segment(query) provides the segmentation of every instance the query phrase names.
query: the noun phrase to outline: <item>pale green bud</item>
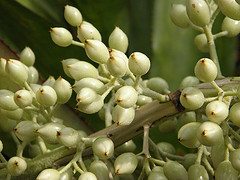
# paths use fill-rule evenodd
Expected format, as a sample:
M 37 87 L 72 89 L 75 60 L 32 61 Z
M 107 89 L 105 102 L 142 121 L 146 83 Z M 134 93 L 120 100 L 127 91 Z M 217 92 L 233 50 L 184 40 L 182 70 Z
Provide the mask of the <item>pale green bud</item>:
M 76 8 L 72 6 L 66 5 L 64 11 L 64 17 L 67 22 L 72 26 L 77 26 L 82 23 L 82 16 L 79 10 Z
M 50 34 L 52 39 L 54 43 L 62 47 L 66 47 L 72 44 L 72 42 L 73 38 L 71 33 L 66 29 L 61 27 L 54 27 L 56 28 L 51 28 L 50 30 Z
M 0 92 L 0 106 L 2 109 L 9 110 L 16 110 L 18 107 L 15 102 L 14 99 L 14 93 L 6 89 L 1 89 Z
M 167 93 L 165 92 L 168 91 L 169 87 L 167 82 L 163 78 L 157 77 L 152 77 L 154 78 L 150 78 L 147 82 L 147 87 L 152 90 L 162 94 L 163 94 Z
M 90 164 L 89 171 L 93 173 L 94 173 L 98 180 L 109 180 L 109 172 L 108 168 L 105 163 L 100 160 L 95 160 Z
M 138 96 L 138 94 L 136 90 L 131 86 L 124 86 L 117 90 L 117 91 L 115 95 L 115 102 L 119 105 L 124 108 L 128 108 L 132 107 L 136 104 Z
M 240 21 L 232 19 L 228 17 L 225 17 L 222 23 L 222 31 L 228 31 L 227 37 L 233 37 L 237 36 L 240 32 Z
M 10 158 L 8 162 L 7 163 L 7 172 L 13 176 L 18 176 L 24 173 L 27 168 L 27 164 L 25 160 L 19 157 L 15 156 L 11 158 Z
M 36 93 L 36 98 L 38 102 L 42 105 L 47 107 L 51 106 L 55 104 L 57 100 L 57 95 L 55 91 L 52 87 L 48 86 L 42 86 Z
M 17 90 L 19 91 L 15 92 L 14 96 L 14 100 L 17 105 L 21 108 L 23 108 L 32 104 L 32 97 L 31 93 L 27 90 Z
M 124 32 L 118 27 L 115 27 L 115 28 L 111 34 L 110 35 L 108 40 L 109 44 L 109 47 L 120 51 L 124 53 L 126 53 L 128 46 L 128 38 Z
M 54 77 L 50 75 L 46 81 L 43 81 L 45 82 L 41 85 L 46 86 L 51 86 L 52 87 L 55 82 L 56 81 Z
M 113 57 L 115 56 L 110 56 L 109 60 L 107 62 L 107 66 L 108 70 L 112 76 L 113 75 L 115 77 L 123 77 L 126 73 L 127 69 L 127 65 L 125 61 L 121 58 L 117 56 Z
M 89 172 L 85 172 L 83 173 L 79 176 L 78 180 L 97 180 L 97 178 L 93 173 Z
M 75 83 L 72 87 L 73 90 L 77 93 L 83 88 L 90 88 L 95 91 L 97 92 L 100 89 L 105 85 L 100 81 L 98 79 L 92 78 L 84 78 L 80 80 Z
M 37 134 L 35 132 L 39 126 L 38 124 L 32 121 L 22 121 L 17 124 L 17 125 L 14 129 L 14 131 L 17 137 L 22 141 L 28 141 L 26 142 L 34 140 L 37 136 Z
M 20 56 L 20 61 L 27 66 L 33 66 L 35 62 L 35 55 L 33 51 L 32 51 L 30 47 L 26 47 L 21 51 Z
M 83 21 L 78 27 L 77 36 L 80 41 L 84 43 L 85 40 L 95 40 L 102 41 L 102 39 L 101 35 L 97 29 L 90 23 L 85 21 Z
M 75 63 L 80 61 L 80 60 L 73 58 L 68 58 L 70 59 L 66 59 L 61 61 L 63 68 L 64 72 L 68 77 L 72 78 L 72 76 L 71 76 L 67 67 L 67 66 Z
M 59 143 L 67 147 L 75 147 L 79 142 L 80 141 L 80 137 L 78 131 L 72 128 L 68 127 L 64 127 L 59 131 L 57 133 L 57 138 Z
M 201 34 L 197 35 L 194 39 L 194 43 L 199 51 L 207 53 L 208 51 L 209 53 L 209 48 L 206 35 L 204 34 Z
M 2 115 L 3 115 L 10 119 L 19 120 L 22 118 L 23 114 L 23 109 L 18 108 L 18 109 L 10 111 L 8 110 L 1 109 L 1 111 L 0 111 Z
M 186 6 L 182 4 L 172 4 L 170 13 L 170 17 L 173 23 L 178 26 L 182 28 L 186 28 L 189 27 L 190 22 L 188 17 L 187 14 L 186 10 Z
M 150 67 L 150 61 L 148 57 L 144 54 L 139 52 L 134 52 L 136 53 L 132 53 L 129 58 L 129 68 L 132 73 L 136 75 L 143 75 L 147 73 L 149 71 Z
M 131 123 L 133 120 L 135 116 L 135 108 L 133 107 L 128 108 L 124 108 L 118 105 L 116 105 L 113 109 L 112 114 L 112 118 L 114 122 L 118 125 L 127 125 L 131 124 Z
M 28 67 L 28 77 L 27 82 L 30 83 L 38 83 L 39 78 L 39 74 L 36 68 L 32 66 Z
M 42 171 L 41 172 L 37 177 L 36 180 L 58 180 L 60 179 L 60 175 L 59 171 L 58 171 L 54 169 L 46 169 Z
M 101 159 L 108 159 L 112 157 L 114 153 L 114 145 L 112 140 L 108 138 L 104 137 L 99 137 L 101 138 L 98 138 L 93 142 L 92 147 L 94 154 L 96 155 Z
M 85 105 L 92 103 L 97 97 L 97 93 L 93 90 L 90 88 L 85 87 L 87 88 L 82 88 L 77 94 L 76 101 L 80 104 L 87 104 Z

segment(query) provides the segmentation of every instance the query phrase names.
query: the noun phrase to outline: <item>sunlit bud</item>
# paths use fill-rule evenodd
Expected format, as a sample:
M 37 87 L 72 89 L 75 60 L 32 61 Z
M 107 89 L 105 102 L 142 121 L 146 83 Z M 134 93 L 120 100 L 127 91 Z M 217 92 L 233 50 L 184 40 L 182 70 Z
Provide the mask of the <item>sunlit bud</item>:
M 20 61 L 26 65 L 27 66 L 33 66 L 35 62 L 35 55 L 33 51 L 30 49 L 32 48 L 26 47 L 21 51 L 20 56 Z
M 169 87 L 167 82 L 163 78 L 157 77 L 152 77 L 154 78 L 150 78 L 147 82 L 147 87 L 152 90 L 162 94 L 163 94 L 167 93 L 165 92 L 168 91 Z
M 106 63 L 109 58 L 109 53 L 107 47 L 106 48 L 105 44 L 98 40 L 86 40 L 84 41 L 85 45 L 85 50 L 88 57 L 93 61 L 99 64 L 103 64 Z
M 104 104 L 104 99 L 99 95 L 98 94 L 96 98 L 92 103 L 88 104 L 84 104 L 78 103 L 75 108 L 76 109 L 84 113 L 88 114 L 92 114 L 97 112 L 100 111 L 101 107 L 102 108 Z
M 67 29 L 60 27 L 54 27 L 56 28 L 51 28 L 50 30 L 50 34 L 52 39 L 54 43 L 62 47 L 66 47 L 70 45 L 71 45 L 73 39 L 72 35 Z
M 45 82 L 41 85 L 46 86 L 51 86 L 52 87 L 55 82 L 56 81 L 54 77 L 50 75 L 46 81 L 43 81 Z
M 182 4 L 172 4 L 170 14 L 171 19 L 174 24 L 182 28 L 186 28 L 189 27 L 190 22 L 186 11 L 186 6 Z
M 115 102 L 119 105 L 124 108 L 129 108 L 135 105 L 137 101 L 138 95 L 137 91 L 131 86 L 124 86 L 117 90 L 117 91 L 115 95 Z
M 39 126 L 38 124 L 32 121 L 22 121 L 17 124 L 17 125 L 14 129 L 14 131 L 17 137 L 22 141 L 30 141 L 34 140 L 37 136 L 37 133 L 36 135 L 35 131 Z
M 7 60 L 5 69 L 7 73 L 10 78 L 10 79 L 19 84 L 22 84 L 27 81 L 28 77 L 28 70 L 26 66 L 25 68 L 25 65 L 19 61 L 17 60 L 16 60 L 11 59 Z
M 127 65 L 125 61 L 121 58 L 117 56 L 113 57 L 115 56 L 110 56 L 109 60 L 107 62 L 107 66 L 108 70 L 110 73 L 112 75 L 116 77 L 123 77 L 126 73 L 127 69 Z
M 37 177 L 36 180 L 51 180 L 49 179 L 54 180 L 58 180 L 60 179 L 60 175 L 59 171 L 58 171 L 54 169 L 46 169 L 42 171 L 41 172 Z
M 10 111 L 8 110 L 1 109 L 1 111 L 0 111 L 2 115 L 3 115 L 10 119 L 19 120 L 22 118 L 23 114 L 23 109 L 18 108 L 18 109 Z
M 130 152 L 126 153 L 124 153 L 120 155 L 115 159 L 114 164 L 115 174 L 118 175 L 123 175 L 132 174 L 135 170 L 137 166 L 138 162 L 138 160 L 135 154 L 134 154 Z
M 67 67 L 67 66 L 75 63 L 80 61 L 80 60 L 73 58 L 68 58 L 70 59 L 66 59 L 61 61 L 63 68 L 64 72 L 68 77 L 72 78 L 72 76 L 71 76 Z
M 78 81 L 83 78 L 89 77 L 93 78 L 97 78 L 98 76 L 98 72 L 96 68 L 91 64 L 87 62 L 83 61 L 78 61 L 78 62 L 68 65 L 65 67 L 69 70 L 68 71 L 72 78 L 76 81 Z
M 72 91 L 71 84 L 66 80 L 61 77 L 59 77 L 52 86 L 55 91 L 57 95 L 57 102 L 61 104 L 67 103 L 70 98 L 72 94 Z
M 27 168 L 27 164 L 25 160 L 19 157 L 15 156 L 11 158 L 10 158 L 8 162 L 7 163 L 7 172 L 13 176 L 18 176 L 25 172 L 25 171 Z
M 79 142 L 80 141 L 80 137 L 78 131 L 72 128 L 68 127 L 64 127 L 59 131 L 57 131 L 57 138 L 59 143 L 67 147 L 72 147 L 76 146 Z
M 6 89 L 1 89 L 0 92 L 0 106 L 2 109 L 9 110 L 16 110 L 18 107 L 15 102 L 14 99 L 14 93 Z
M 28 77 L 27 82 L 30 83 L 38 83 L 39 78 L 39 74 L 36 68 L 32 66 L 28 67 Z
M 150 67 L 150 61 L 148 57 L 144 54 L 139 52 L 134 52 L 136 53 L 132 53 L 129 58 L 129 68 L 132 73 L 136 75 L 143 75 L 147 73 L 149 71 Z
M 72 87 L 73 90 L 77 93 L 83 88 L 90 88 L 95 91 L 97 92 L 100 89 L 105 85 L 99 80 L 94 78 L 84 78 L 80 80 L 75 83 Z
M 82 16 L 79 10 L 76 8 L 72 6 L 66 5 L 64 11 L 64 17 L 67 22 L 72 26 L 78 26 L 82 21 Z
M 124 32 L 118 27 L 115 27 L 115 28 L 111 34 L 110 34 L 109 38 L 108 42 L 109 40 L 109 47 L 120 51 L 124 53 L 126 53 L 128 46 L 128 38 Z
M 231 19 L 232 18 L 226 17 L 225 17 L 222 23 L 222 31 L 228 31 L 227 37 L 232 37 L 237 36 L 240 32 L 240 21 Z M 240 5 L 239 6 L 240 8 Z
M 64 127 L 66 127 L 62 124 L 57 123 L 53 122 L 50 122 L 52 123 L 47 123 L 37 129 L 35 132 L 36 133 L 45 141 L 50 144 L 57 144 L 58 142 L 57 136 L 57 132 L 61 130 Z
M 101 35 L 97 29 L 90 23 L 85 21 L 83 21 L 78 27 L 77 36 L 80 41 L 84 43 L 85 40 L 95 40 L 102 41 L 102 39 Z
M 128 108 L 124 108 L 118 105 L 116 105 L 113 109 L 112 114 L 112 118 L 114 122 L 118 125 L 129 125 L 133 120 L 135 116 L 135 108 L 133 107 Z
M 94 142 L 92 146 L 94 154 L 98 156 L 101 159 L 108 159 L 113 156 L 114 150 L 114 145 L 112 140 L 108 138 L 104 137 L 99 137 L 101 138 L 97 138 Z
M 82 88 L 77 94 L 76 101 L 80 104 L 89 104 L 93 102 L 97 97 L 97 93 L 93 90 L 90 88 L 89 88 L 85 87 L 87 88 Z
M 57 95 L 55 91 L 52 87 L 48 86 L 42 86 L 36 93 L 36 98 L 38 102 L 42 105 L 47 107 L 51 106 L 55 104 L 57 100 Z

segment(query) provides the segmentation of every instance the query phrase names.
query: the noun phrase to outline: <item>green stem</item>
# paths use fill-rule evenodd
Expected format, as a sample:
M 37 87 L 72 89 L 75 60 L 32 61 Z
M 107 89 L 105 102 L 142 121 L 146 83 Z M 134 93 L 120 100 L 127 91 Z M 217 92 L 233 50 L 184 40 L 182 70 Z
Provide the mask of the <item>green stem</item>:
M 204 164 L 209 173 L 213 176 L 214 176 L 214 170 L 208 160 L 205 154 L 202 159 L 202 161 Z
M 72 43 L 71 44 L 76 46 L 83 47 L 84 49 L 85 45 L 84 43 L 81 43 L 77 41 L 72 40 Z
M 223 31 L 218 33 L 214 35 L 213 36 L 215 41 L 217 38 L 223 37 L 227 35 L 228 35 L 228 31 Z
M 156 159 L 154 158 L 150 158 L 150 162 L 151 160 L 152 162 L 161 166 L 164 166 L 165 162 L 166 161 Z
M 203 151 L 205 147 L 202 145 L 198 148 L 197 158 L 195 162 L 197 164 L 201 164 L 202 154 L 203 156 Z
M 0 155 L 0 159 L 2 163 L 8 162 L 7 161 L 3 155 L 2 154 L 1 152 Z

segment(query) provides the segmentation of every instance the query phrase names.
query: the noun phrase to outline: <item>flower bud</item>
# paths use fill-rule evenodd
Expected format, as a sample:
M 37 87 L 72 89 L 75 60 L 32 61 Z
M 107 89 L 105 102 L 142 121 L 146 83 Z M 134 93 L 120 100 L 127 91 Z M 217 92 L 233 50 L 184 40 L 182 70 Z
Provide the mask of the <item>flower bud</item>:
M 90 164 L 89 171 L 93 173 L 94 173 L 98 180 L 108 180 L 109 178 L 109 172 L 108 168 L 105 164 L 105 163 L 100 160 L 95 160 Z
M 89 40 L 89 39 L 84 41 L 85 43 L 85 50 L 88 57 L 93 61 L 99 64 L 103 64 L 106 63 L 109 58 L 109 53 L 107 47 L 106 48 L 105 44 L 98 40 Z
M 18 109 L 10 111 L 8 110 L 1 109 L 1 111 L 0 111 L 2 115 L 3 115 L 10 119 L 16 120 L 20 120 L 23 116 L 23 109 L 18 108 Z
M 216 180 L 223 180 L 230 179 L 235 180 L 233 179 L 238 179 L 238 174 L 239 174 L 237 170 L 233 168 L 233 167 L 230 161 L 229 160 L 225 160 L 221 162 L 217 167 L 215 171 L 215 176 Z
M 189 27 L 190 22 L 188 17 L 187 14 L 186 10 L 186 6 L 182 4 L 172 4 L 170 13 L 170 17 L 173 23 L 178 26 L 182 28 L 186 28 Z
M 111 34 L 110 34 L 108 42 L 109 42 L 109 47 L 120 51 L 124 53 L 126 53 L 128 46 L 128 38 L 124 32 L 118 27 L 115 27 L 115 28 Z
M 64 127 L 66 127 L 62 124 L 56 123 L 54 122 L 50 122 L 52 123 L 47 123 L 40 127 L 35 131 L 43 140 L 50 144 L 57 144 L 58 142 L 57 136 L 57 132 L 61 130 Z
M 85 172 L 83 173 L 79 176 L 78 180 L 99 180 L 97 178 L 93 173 L 89 172 Z
M 240 127 L 240 117 L 239 119 L 240 115 L 240 103 L 235 103 L 230 109 L 229 117 L 232 122 L 237 126 Z
M 14 93 L 6 89 L 1 89 L 0 92 L 0 108 L 7 110 L 16 110 L 18 107 L 15 102 L 14 99 Z
M 143 75 L 147 73 L 149 71 L 150 67 L 150 61 L 148 57 L 144 54 L 139 52 L 134 52 L 136 53 L 132 53 L 129 58 L 129 65 L 128 63 L 130 71 L 135 75 Z
M 23 108 L 32 104 L 32 97 L 31 93 L 27 90 L 17 90 L 19 91 L 15 92 L 14 96 L 14 100 L 17 105 L 21 108 Z
M 217 124 L 216 123 L 207 121 L 207 122 L 202 123 L 197 130 L 197 137 L 201 144 L 205 145 L 206 146 L 213 146 L 219 144 L 222 140 L 223 142 L 223 132 L 220 126 Z
M 84 78 L 80 80 L 75 83 L 72 87 L 73 90 L 77 93 L 83 88 L 89 88 L 97 92 L 100 89 L 105 85 L 102 82 L 97 79 L 91 78 Z
M 203 58 L 199 60 L 195 66 L 194 71 L 195 75 L 200 81 L 207 82 L 211 82 L 215 80 L 217 76 L 217 68 L 214 62 L 210 59 L 207 58 Z
M 87 104 L 85 105 L 92 103 L 97 97 L 97 93 L 93 90 L 90 88 L 85 87 L 87 88 L 82 88 L 77 94 L 76 101 L 81 104 Z
M 27 66 L 33 66 L 35 62 L 35 56 L 34 52 L 30 49 L 32 48 L 26 47 L 21 51 L 20 56 L 20 61 Z
M 78 131 L 72 128 L 68 127 L 64 127 L 59 131 L 57 131 L 57 138 L 59 143 L 67 147 L 72 147 L 76 146 L 79 142 L 80 141 L 80 137 Z
M 188 175 L 186 170 L 181 164 L 176 161 L 169 160 L 166 162 L 165 163 L 163 167 L 163 169 L 165 176 L 169 179 L 176 179 L 174 178 L 178 177 L 178 180 L 184 180 L 188 179 Z
M 193 87 L 189 87 L 185 88 L 182 92 L 180 97 L 180 101 L 182 105 L 183 106 L 188 109 L 191 110 L 195 110 L 199 108 L 204 104 L 204 99 L 205 101 L 203 93 L 198 89 Z
M 77 35 L 78 39 L 82 42 L 84 43 L 85 40 L 95 40 L 102 41 L 102 39 L 101 35 L 97 29 L 90 23 L 85 21 L 84 21 L 78 26 Z
M 163 78 L 157 77 L 152 77 L 154 78 L 150 78 L 147 82 L 147 87 L 152 90 L 162 94 L 164 94 L 167 92 L 165 91 L 169 89 L 168 83 Z
M 113 75 L 115 77 L 123 77 L 126 73 L 127 69 L 127 65 L 125 61 L 121 58 L 117 56 L 116 57 L 112 56 L 110 56 L 109 60 L 107 62 L 107 66 L 108 70 L 112 76 Z
M 240 149 L 238 149 L 240 148 L 236 149 L 230 153 L 230 159 L 231 163 L 235 170 L 236 169 L 238 171 L 240 171 Z
M 135 170 L 138 164 L 138 160 L 135 154 L 134 154 L 130 152 L 126 152 L 128 153 L 124 153 L 120 155 L 115 159 L 114 164 L 115 174 L 118 175 L 125 175 L 132 174 Z
M 32 121 L 22 121 L 17 124 L 17 125 L 14 129 L 14 131 L 17 137 L 22 141 L 26 141 L 28 142 L 34 140 L 37 136 L 37 134 L 35 134 L 36 129 L 40 126 L 36 123 Z
M 48 86 L 42 86 L 36 93 L 36 98 L 38 102 L 42 105 L 47 107 L 51 106 L 55 104 L 57 100 L 57 95 L 55 91 L 52 87 Z
M 210 10 L 208 4 L 204 1 L 206 0 L 188 0 L 187 3 L 186 7 L 188 16 L 192 23 L 198 26 L 203 27 L 207 25 L 209 23 L 211 14 L 210 15 Z
M 37 176 L 36 180 L 51 180 L 49 179 L 54 180 L 58 180 L 60 179 L 60 175 L 59 171 L 58 171 L 54 169 L 44 169 L 44 170 L 40 172 L 41 173 Z
M 0 154 L 2 152 L 3 148 L 3 144 L 1 140 L 0 141 Z
M 108 159 L 113 156 L 114 152 L 114 145 L 112 140 L 108 138 L 104 137 L 99 137 L 101 138 L 98 138 L 93 142 L 92 147 L 94 154 L 98 156 L 101 159 Z
M 68 77 L 73 78 L 70 74 L 68 69 L 67 66 L 75 63 L 80 61 L 80 60 L 73 58 L 68 58 L 70 59 L 65 59 L 61 61 L 63 68 L 64 72 Z
M 52 86 L 55 91 L 57 95 L 57 102 L 61 104 L 63 104 L 67 103 L 70 98 L 72 94 L 72 91 L 71 84 L 60 76 L 55 82 Z
M 25 160 L 19 157 L 15 156 L 11 158 L 10 158 L 7 163 L 7 171 L 10 175 L 11 173 L 11 176 L 18 176 L 24 173 L 27 168 L 27 164 Z
M 135 116 L 135 108 L 133 107 L 128 108 L 124 108 L 118 105 L 116 105 L 113 109 L 112 114 L 112 118 L 114 122 L 118 125 L 127 125 L 131 124 L 131 123 L 133 120 Z
M 97 78 L 98 76 L 98 72 L 96 68 L 91 64 L 87 62 L 83 61 L 78 61 L 78 62 L 68 65 L 65 67 L 69 70 L 68 71 L 72 78 L 76 81 L 78 81 L 83 78 L 89 77 L 93 78 Z
M 0 58 L 0 75 L 2 76 L 6 76 L 6 73 L 5 68 L 7 60 L 3 58 Z
M 219 8 L 224 15 L 228 17 L 236 20 L 240 20 L 240 8 L 239 1 L 237 0 L 232 0 L 228 1 L 224 0 L 218 0 L 218 4 Z
M 208 180 L 209 178 L 209 177 L 208 173 L 203 165 L 197 164 L 195 164 L 191 166 L 190 167 L 188 170 L 188 179 L 191 180 L 197 179 Z
M 206 107 L 206 115 L 209 120 L 218 124 L 219 124 L 225 120 L 227 118 L 228 114 L 228 107 L 224 102 L 217 100 L 210 102 Z
M 222 23 L 222 31 L 228 31 L 227 37 L 233 37 L 237 36 L 240 32 L 240 21 L 232 19 L 228 17 L 225 17 Z
M 188 76 L 186 77 L 181 81 L 180 85 L 180 89 L 185 89 L 183 88 L 190 87 L 196 85 L 200 83 L 198 79 L 194 76 Z
M 181 127 L 178 132 L 178 140 L 180 143 L 186 147 L 191 148 L 197 148 L 200 144 L 200 142 L 198 141 L 196 132 L 199 127 L 202 124 L 198 122 L 192 122 L 190 123 L 189 123 Z
M 197 35 L 194 39 L 194 43 L 199 51 L 207 53 L 208 51 L 209 53 L 209 48 L 206 35 L 204 34 L 201 34 Z
M 153 101 L 152 98 L 144 95 L 140 95 L 139 94 L 138 99 L 136 104 L 139 106 L 141 106 L 149 103 Z
M 116 153 L 121 154 L 127 152 L 134 152 L 134 151 L 136 148 L 137 147 L 133 140 L 130 140 L 126 142 L 116 148 L 115 147 L 115 152 L 118 152 Z
M 73 39 L 72 35 L 67 29 L 60 27 L 54 27 L 56 28 L 51 28 L 50 30 L 50 34 L 52 39 L 54 43 L 62 47 L 66 47 L 70 45 L 71 45 Z
M 39 78 L 39 74 L 36 68 L 32 66 L 28 67 L 28 77 L 27 82 L 30 83 L 38 83 Z
M 67 22 L 72 26 L 77 26 L 82 23 L 82 16 L 79 10 L 76 8 L 72 6 L 66 5 L 64 11 L 64 17 Z
M 28 71 L 24 64 L 17 60 L 16 60 L 11 59 L 7 60 L 5 69 L 10 79 L 17 83 L 22 85 L 23 83 L 27 81 L 28 77 Z
M 46 86 L 51 86 L 52 87 L 55 82 L 56 81 L 54 77 L 50 75 L 46 81 L 41 85 Z
M 104 99 L 99 95 L 98 94 L 96 98 L 93 102 L 89 104 L 84 104 L 78 103 L 75 108 L 76 109 L 84 113 L 88 114 L 92 114 L 97 112 L 100 111 L 104 104 Z
M 138 96 L 138 94 L 136 90 L 131 86 L 124 86 L 117 90 L 117 91 L 115 95 L 115 102 L 119 105 L 124 108 L 128 108 L 132 107 L 136 104 Z

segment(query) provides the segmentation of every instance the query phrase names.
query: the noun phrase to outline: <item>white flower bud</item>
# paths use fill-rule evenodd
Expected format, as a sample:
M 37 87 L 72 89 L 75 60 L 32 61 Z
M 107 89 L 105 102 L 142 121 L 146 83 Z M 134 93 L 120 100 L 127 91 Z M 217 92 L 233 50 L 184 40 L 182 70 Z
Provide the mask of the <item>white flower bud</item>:
M 104 137 L 99 137 L 101 138 L 98 138 L 93 142 L 92 147 L 94 154 L 98 156 L 101 159 L 108 159 L 112 157 L 114 153 L 114 144 L 112 140 L 108 138 Z
M 88 114 L 92 114 L 97 112 L 100 111 L 104 104 L 104 99 L 99 95 L 98 94 L 96 98 L 93 102 L 89 104 L 84 104 L 78 103 L 75 108 L 76 109 L 84 113 Z
M 72 6 L 66 5 L 64 11 L 64 17 L 67 22 L 72 26 L 77 26 L 82 23 L 82 16 L 79 10 L 76 8 Z
M 80 41 L 84 43 L 84 41 L 89 39 L 91 40 L 95 40 L 102 41 L 102 39 L 101 35 L 97 29 L 90 23 L 85 21 L 83 21 L 78 27 L 77 36 Z
M 59 143 L 67 147 L 75 147 L 79 142 L 80 141 L 80 137 L 78 131 L 72 128 L 68 127 L 64 127 L 59 131 L 57 133 L 57 138 Z
M 221 127 L 217 124 L 216 123 L 207 121 L 207 122 L 202 123 L 199 127 L 196 133 L 197 133 L 197 137 L 201 144 L 205 145 L 206 146 L 213 146 L 221 143 L 222 140 L 223 142 L 223 132 Z
M 55 104 L 57 100 L 57 95 L 55 91 L 52 87 L 48 86 L 42 86 L 36 93 L 36 98 L 38 102 L 42 105 L 47 107 L 51 106 Z
M 55 82 L 56 81 L 54 77 L 50 75 L 46 81 L 43 81 L 45 82 L 41 85 L 46 86 L 51 86 L 52 87 Z
M 14 93 L 6 89 L 1 89 L 0 92 L 0 108 L 7 110 L 16 110 L 18 107 L 15 102 L 14 99 Z
M 56 123 L 54 122 L 50 122 L 52 123 L 47 123 L 42 126 L 35 131 L 43 140 L 50 144 L 57 144 L 58 142 L 57 136 L 57 132 L 61 130 L 64 127 L 66 127 L 62 124 Z
M 109 38 L 108 42 L 109 40 L 109 47 L 120 51 L 124 53 L 126 53 L 128 46 L 128 38 L 124 32 L 118 27 L 115 27 L 115 28 L 111 34 L 110 34 Z
M 57 102 L 61 104 L 67 103 L 70 98 L 72 94 L 72 91 L 71 84 L 60 76 L 55 82 L 52 87 L 55 91 L 57 95 Z
M 30 92 L 26 90 L 17 90 L 19 91 L 15 92 L 14 96 L 14 100 L 17 105 L 21 108 L 23 108 L 32 104 L 32 96 Z
M 14 131 L 17 137 L 22 141 L 28 141 L 26 142 L 34 140 L 37 136 L 36 132 L 35 134 L 36 129 L 40 126 L 38 124 L 32 121 L 22 121 L 17 124 L 17 125 L 14 129 Z
M 113 109 L 112 114 L 112 118 L 114 122 L 118 125 L 129 125 L 133 120 L 135 116 L 135 108 L 133 107 L 128 108 L 124 108 L 118 105 L 116 105 Z
M 120 155 L 115 159 L 114 164 L 115 174 L 118 175 L 125 175 L 132 174 L 135 170 L 137 166 L 138 162 L 138 160 L 135 154 L 134 154 L 130 152 L 126 153 L 124 153 Z
M 73 78 L 70 74 L 68 69 L 67 66 L 75 63 L 80 61 L 80 60 L 73 58 L 68 58 L 70 59 L 66 59 L 61 61 L 63 68 L 64 72 L 68 77 Z
M 85 87 L 87 88 L 82 88 L 77 94 L 76 101 L 80 104 L 84 104 L 86 105 L 92 103 L 97 97 L 97 93 L 93 90 L 90 88 Z
M 79 176 L 78 180 L 99 180 L 97 178 L 93 173 L 89 172 L 85 172 L 83 173 Z
M 202 34 L 197 35 L 194 39 L 194 43 L 199 51 L 207 53 L 208 51 L 209 53 L 209 48 L 206 35 L 204 33 Z
M 42 171 L 41 172 L 37 177 L 36 180 L 58 180 L 60 179 L 60 175 L 59 171 L 58 171 L 54 169 L 46 169 Z
M 105 44 L 98 40 L 86 40 L 84 41 L 85 45 L 85 50 L 88 57 L 93 61 L 99 64 L 102 64 L 106 63 L 109 58 L 109 54 L 108 49 L 105 45 Z
M 18 109 L 10 111 L 8 110 L 1 109 L 1 111 L 0 111 L 2 115 L 3 115 L 10 119 L 16 120 L 20 120 L 23 116 L 23 109 L 18 108 Z
M 50 30 L 50 34 L 52 39 L 54 43 L 62 47 L 66 47 L 70 45 L 71 45 L 73 39 L 72 35 L 67 29 L 60 27 L 54 27 L 56 28 L 51 28 Z
M 170 13 L 170 17 L 173 23 L 178 26 L 182 28 L 186 28 L 189 27 L 190 22 L 188 17 L 187 14 L 186 10 L 186 6 L 182 4 L 172 4 Z
M 83 88 L 90 88 L 95 91 L 97 92 L 100 88 L 101 89 L 104 85 L 100 80 L 92 78 L 84 78 L 80 80 L 75 83 L 72 87 L 73 90 L 77 93 Z
M 168 83 L 163 78 L 157 77 L 152 77 L 154 78 L 150 78 L 147 82 L 147 87 L 152 90 L 162 94 L 165 94 L 165 91 L 169 89 Z
M 206 106 L 206 115 L 209 120 L 218 124 L 219 124 L 224 121 L 227 117 L 229 113 L 228 112 L 228 107 L 225 103 L 221 101 L 216 100 L 211 102 Z
M 187 3 L 186 7 L 188 16 L 192 23 L 198 26 L 203 27 L 207 25 L 209 23 L 211 14 L 210 11 L 208 4 L 204 1 L 206 0 L 188 0 Z
M 117 90 L 117 91 L 115 95 L 115 102 L 119 105 L 124 108 L 129 108 L 135 105 L 137 101 L 138 97 L 138 94 L 136 90 L 131 86 L 124 86 Z
M 204 103 L 205 98 L 204 97 L 203 93 L 198 89 L 193 87 L 189 87 L 185 88 L 182 92 L 180 97 L 180 101 L 182 105 L 183 106 L 188 109 L 191 110 L 195 110 L 201 107 Z
M 5 68 L 7 60 L 3 58 L 0 58 L 0 75 L 2 76 L 6 76 L 6 73 Z
M 25 65 L 19 61 L 18 60 L 10 59 L 8 60 L 7 60 L 5 69 L 10 79 L 19 84 L 22 84 L 27 81 L 28 77 L 28 70 L 26 66 L 25 68 Z
M 113 75 L 115 77 L 123 77 L 126 73 L 127 69 L 127 65 L 125 61 L 121 58 L 117 56 L 113 57 L 115 56 L 110 56 L 109 60 L 107 62 L 107 66 L 108 70 L 112 76 Z
M 237 36 L 240 32 L 240 21 L 232 19 L 228 17 L 225 17 L 222 23 L 222 31 L 228 31 L 227 37 L 233 37 Z
M 83 61 L 78 61 L 78 62 L 68 65 L 65 67 L 69 70 L 68 71 L 72 78 L 76 81 L 78 81 L 83 78 L 89 77 L 93 78 L 97 78 L 98 76 L 98 72 L 96 68 L 91 64 L 87 62 Z
M 194 70 L 195 75 L 200 81 L 207 82 L 211 82 L 215 80 L 217 76 L 217 68 L 214 62 L 210 59 L 206 58 L 203 58 L 199 60 L 196 64 Z
M 27 66 L 33 66 L 35 62 L 35 56 L 34 52 L 30 49 L 32 48 L 26 47 L 21 51 L 20 56 L 20 61 Z
M 139 52 L 134 52 L 136 53 L 132 53 L 129 58 L 129 68 L 132 73 L 136 75 L 143 75 L 147 73 L 149 71 L 150 67 L 150 61 L 148 57 L 144 54 Z
M 15 156 L 11 158 L 10 158 L 8 162 L 7 163 L 7 169 L 8 173 L 12 175 L 13 176 L 18 176 L 25 172 L 25 171 L 27 168 L 27 164 L 25 160 L 19 157 Z
M 28 77 L 27 82 L 30 83 L 38 83 L 39 78 L 39 74 L 36 68 L 32 66 L 28 67 Z
M 40 84 L 36 84 L 30 83 L 30 86 L 34 93 L 36 93 L 42 86 Z

